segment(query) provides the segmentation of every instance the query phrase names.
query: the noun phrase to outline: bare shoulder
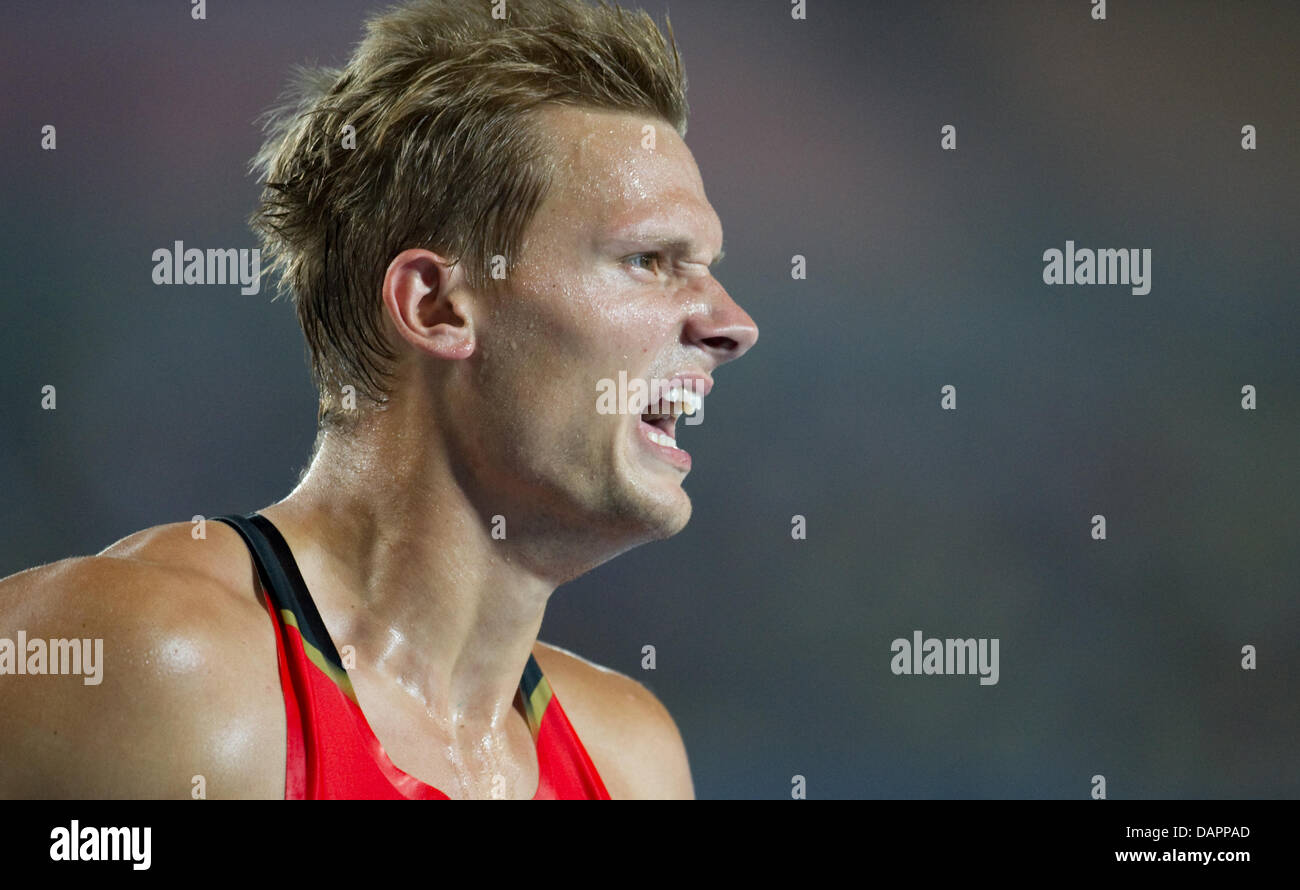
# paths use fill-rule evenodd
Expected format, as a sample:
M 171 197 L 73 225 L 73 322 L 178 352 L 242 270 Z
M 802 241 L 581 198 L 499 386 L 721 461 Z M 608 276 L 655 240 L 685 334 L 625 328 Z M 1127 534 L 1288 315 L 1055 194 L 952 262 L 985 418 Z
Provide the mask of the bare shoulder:
M 283 749 L 284 718 L 271 624 L 251 590 L 243 591 L 237 580 L 252 564 L 230 548 L 233 542 L 208 526 L 208 540 L 193 540 L 188 522 L 150 528 L 122 540 L 96 555 L 63 560 L 0 579 L 0 750 L 0 796 L 35 798 L 190 797 L 197 786 L 209 797 L 273 796 L 283 793 L 284 751 L 274 757 L 276 733 Z
M 674 798 L 694 799 L 694 791 L 685 747 L 677 726 L 667 709 L 649 689 L 634 679 L 584 659 L 574 653 L 539 641 L 534 651 L 537 662 L 614 799 Z

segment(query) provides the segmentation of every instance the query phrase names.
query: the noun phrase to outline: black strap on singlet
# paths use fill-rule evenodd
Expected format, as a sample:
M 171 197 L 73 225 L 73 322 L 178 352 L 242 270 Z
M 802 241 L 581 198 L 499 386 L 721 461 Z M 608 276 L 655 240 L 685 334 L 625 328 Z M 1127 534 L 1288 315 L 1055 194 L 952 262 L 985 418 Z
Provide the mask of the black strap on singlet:
M 242 516 L 233 514 L 210 517 L 232 526 L 240 533 L 251 551 L 263 587 L 277 612 L 287 610 L 293 614 L 302 639 L 313 646 L 332 664 L 343 672 L 342 661 L 325 627 L 287 543 L 279 531 L 267 518 L 256 512 Z

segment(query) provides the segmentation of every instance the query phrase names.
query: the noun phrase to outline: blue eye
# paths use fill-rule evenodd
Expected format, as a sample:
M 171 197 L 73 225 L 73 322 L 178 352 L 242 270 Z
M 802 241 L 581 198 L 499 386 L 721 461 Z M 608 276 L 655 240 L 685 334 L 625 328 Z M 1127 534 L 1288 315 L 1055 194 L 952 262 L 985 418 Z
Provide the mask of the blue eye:
M 657 270 L 660 260 L 660 255 L 655 252 L 646 252 L 633 255 L 627 258 L 634 264 L 649 271 L 653 271 Z M 654 262 L 654 267 L 639 265 L 637 261 L 648 258 Z

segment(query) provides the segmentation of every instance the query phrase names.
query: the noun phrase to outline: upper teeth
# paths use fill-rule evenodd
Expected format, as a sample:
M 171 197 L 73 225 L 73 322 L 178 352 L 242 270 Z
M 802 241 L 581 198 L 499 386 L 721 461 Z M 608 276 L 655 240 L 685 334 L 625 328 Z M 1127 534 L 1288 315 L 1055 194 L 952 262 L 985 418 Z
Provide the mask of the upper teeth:
M 663 402 L 668 404 L 669 409 L 674 416 L 683 414 L 692 415 L 701 409 L 703 396 L 691 390 L 675 384 L 664 394 Z

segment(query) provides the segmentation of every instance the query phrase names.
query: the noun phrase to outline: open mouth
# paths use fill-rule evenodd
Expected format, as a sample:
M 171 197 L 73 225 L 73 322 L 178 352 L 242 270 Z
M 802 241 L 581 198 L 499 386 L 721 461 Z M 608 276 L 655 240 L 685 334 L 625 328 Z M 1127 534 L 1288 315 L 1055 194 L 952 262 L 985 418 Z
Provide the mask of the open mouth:
M 675 438 L 677 420 L 684 414 L 690 415 L 700 410 L 702 403 L 702 396 L 681 386 L 673 386 L 665 392 L 659 403 L 647 409 L 641 416 L 641 422 L 650 428 L 644 434 L 655 444 L 680 451 Z

